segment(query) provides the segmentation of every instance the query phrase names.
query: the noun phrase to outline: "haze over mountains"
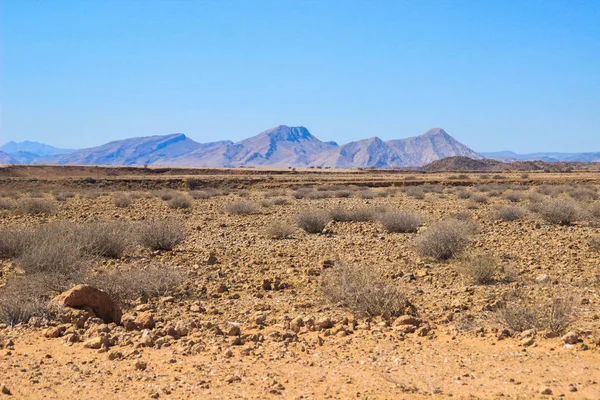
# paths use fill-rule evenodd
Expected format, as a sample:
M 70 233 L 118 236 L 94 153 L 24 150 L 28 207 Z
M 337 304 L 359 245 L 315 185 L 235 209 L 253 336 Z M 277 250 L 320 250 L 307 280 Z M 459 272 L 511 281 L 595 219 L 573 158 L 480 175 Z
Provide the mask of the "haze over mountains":
M 455 139 L 441 128 L 434 128 L 420 135 L 403 139 L 384 141 L 377 137 L 373 137 L 341 145 L 334 142 L 324 142 L 315 137 L 304 127 L 292 127 L 281 125 L 249 138 L 236 142 L 227 140 L 200 144 L 181 133 L 175 134 L 133 138 L 110 142 L 100 146 L 78 150 L 62 149 L 36 142 L 8 143 L 0 147 L 0 164 L 42 164 L 179 166 L 198 167 L 313 167 L 336 168 L 395 168 L 420 167 L 437 160 L 449 157 L 467 157 L 472 159 L 491 158 L 506 162 L 521 160 L 570 161 L 600 161 L 600 153 L 540 153 L 521 155 L 509 151 L 479 154 Z

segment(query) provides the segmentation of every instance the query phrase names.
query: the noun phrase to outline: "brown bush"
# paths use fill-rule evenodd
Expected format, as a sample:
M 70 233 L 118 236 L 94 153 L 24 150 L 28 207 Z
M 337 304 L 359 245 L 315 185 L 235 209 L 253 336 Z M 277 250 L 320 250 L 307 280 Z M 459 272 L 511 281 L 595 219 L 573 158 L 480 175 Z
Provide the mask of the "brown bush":
M 239 201 L 233 202 L 228 204 L 226 208 L 228 213 L 234 215 L 247 215 L 254 214 L 258 213 L 259 209 L 256 204 L 248 201 Z
M 560 199 L 544 203 L 540 208 L 539 212 L 546 221 L 553 224 L 564 225 L 570 225 L 578 220 L 582 217 L 582 211 L 579 205 L 574 200 L 570 200 L 565 198 L 566 199 Z
M 270 225 L 266 228 L 266 232 L 267 237 L 274 239 L 284 239 L 289 237 L 295 232 L 295 228 L 289 223 L 280 221 L 276 221 Z
M 65 287 L 70 279 L 75 279 L 80 275 L 81 271 L 85 266 L 83 258 L 83 247 L 84 243 L 81 239 L 77 225 L 66 222 L 55 222 L 41 226 L 28 234 L 28 244 L 16 260 L 18 266 L 24 270 L 27 275 L 42 274 L 55 274 L 65 277 L 57 290 Z
M 52 201 L 44 199 L 32 198 L 24 198 L 18 202 L 17 206 L 17 210 L 23 213 L 37 215 L 41 214 L 50 215 L 54 214 L 56 210 L 56 206 Z
M 460 263 L 458 270 L 470 283 L 478 285 L 486 285 L 494 283 L 498 278 L 499 269 L 498 262 L 494 257 L 484 254 L 475 254 L 467 257 Z
M 384 271 L 379 268 L 370 266 L 366 267 L 353 264 L 337 263 L 323 274 L 321 285 L 321 289 L 324 296 L 330 303 L 344 307 L 362 316 L 372 317 L 381 316 L 386 319 L 408 314 L 414 314 L 415 310 L 401 291 L 398 286 L 386 280 Z
M 15 208 L 15 203 L 14 201 L 2 198 L 0 198 L 0 210 L 11 210 Z
M 508 200 L 509 202 L 513 202 L 514 203 L 519 202 L 523 200 L 524 196 L 522 193 L 512 190 L 514 191 L 508 191 L 508 192 L 504 194 L 504 198 Z
M 531 329 L 542 330 L 548 331 L 557 335 L 562 334 L 568 327 L 574 316 L 574 312 L 571 299 L 555 298 L 548 303 L 521 304 L 517 303 L 509 304 L 496 312 L 497 319 L 500 324 L 514 331 L 519 332 Z
M 195 190 L 202 187 L 203 186 L 203 182 L 201 179 L 197 178 L 190 177 L 185 180 L 185 184 L 188 188 L 190 190 Z
M 276 198 L 272 200 L 272 204 L 275 205 L 289 205 L 290 203 L 290 201 L 288 199 L 284 198 Z
M 409 186 L 404 189 L 404 191 L 407 195 L 416 199 L 424 199 L 425 197 L 425 192 L 423 188 L 421 187 L 413 186 Z
M 113 199 L 113 205 L 114 205 L 119 208 L 124 208 L 128 207 L 131 203 L 131 199 L 128 195 L 120 193 L 120 194 L 115 195 Z
M 495 212 L 495 219 L 499 220 L 508 221 L 513 221 L 518 220 L 524 217 L 528 213 L 525 209 L 521 207 L 511 206 L 499 207 Z
M 421 217 L 417 214 L 405 212 L 387 212 L 380 215 L 378 219 L 387 232 L 410 233 L 417 232 L 419 226 L 421 225 L 422 221 Z
M 171 250 L 185 240 L 186 236 L 185 223 L 182 221 L 165 219 L 167 220 L 156 220 L 150 221 L 140 224 L 137 230 L 137 239 L 140 245 L 141 245 L 152 250 Z
M 337 222 L 366 222 L 374 220 L 376 216 L 380 210 L 370 207 L 364 207 L 357 209 L 352 210 L 348 210 L 341 208 L 337 208 L 330 211 L 331 219 Z
M 202 190 L 200 191 L 190 191 L 189 194 L 192 198 L 197 200 L 204 199 L 209 199 L 215 196 L 216 194 L 212 191 L 206 190 Z
M 449 219 L 434 223 L 423 233 L 417 237 L 415 243 L 418 254 L 425 257 L 430 257 L 436 260 L 443 260 L 448 259 L 464 250 L 470 242 L 470 238 L 473 232 L 473 227 L 469 223 L 453 219 Z
M 460 199 L 467 199 L 471 198 L 472 194 L 472 193 L 466 190 L 461 190 L 457 192 L 457 197 Z
M 148 298 L 154 298 L 172 295 L 187 280 L 187 274 L 174 266 L 166 265 L 153 265 L 147 266 L 136 265 L 123 269 L 108 271 L 102 271 L 90 276 L 86 279 L 86 283 L 105 291 L 110 294 L 111 298 L 121 304 L 143 297 Z
M 82 225 L 77 228 L 77 233 L 83 254 L 89 256 L 98 256 L 112 258 L 120 258 L 133 246 L 133 227 L 129 224 L 124 223 L 102 222 L 94 222 Z
M 174 209 L 187 209 L 192 207 L 191 199 L 187 197 L 188 196 L 178 194 L 178 195 L 171 199 L 168 204 L 169 208 Z
M 296 217 L 297 223 L 299 227 L 308 233 L 321 233 L 325 228 L 329 222 L 331 218 L 329 213 L 321 211 L 308 211 L 298 214 Z
M 23 252 L 30 244 L 31 237 L 28 232 L 13 230 L 7 230 L 5 231 L 0 231 L 0 257 L 9 258 L 14 258 L 20 256 Z
M 6 286 L 0 288 L 0 322 L 8 325 L 13 326 L 19 323 L 27 323 L 33 317 L 46 317 L 49 311 L 46 284 L 35 276 L 31 277 L 23 277 L 13 278 L 9 280 Z
M 172 199 L 177 193 L 175 191 L 167 189 L 161 189 L 163 190 L 155 191 L 154 194 L 157 198 L 158 197 L 164 201 L 168 201 Z
M 472 201 L 476 203 L 481 204 L 487 203 L 489 199 L 488 196 L 482 194 L 478 194 L 473 196 L 472 197 Z

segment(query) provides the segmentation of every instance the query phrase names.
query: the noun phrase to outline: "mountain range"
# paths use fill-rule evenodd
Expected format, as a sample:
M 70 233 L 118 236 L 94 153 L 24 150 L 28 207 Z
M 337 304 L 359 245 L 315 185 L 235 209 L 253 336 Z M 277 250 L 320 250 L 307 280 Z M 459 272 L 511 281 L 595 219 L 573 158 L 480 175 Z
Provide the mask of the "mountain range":
M 0 154 L 0 163 L 103 165 L 144 165 L 167 166 L 230 167 L 248 166 L 283 167 L 377 168 L 419 167 L 439 159 L 454 156 L 463 156 L 479 160 L 481 156 L 456 140 L 440 128 L 434 128 L 421 135 L 404 139 L 384 141 L 376 137 L 348 143 L 341 146 L 334 142 L 324 142 L 315 137 L 304 127 L 292 127 L 281 125 L 239 142 L 223 141 L 199 143 L 180 133 L 176 134 L 134 138 L 110 142 L 100 146 L 78 150 L 57 149 L 46 145 L 29 142 L 18 143 L 10 142 L 0 148 L 5 155 Z
M 587 162 L 600 161 L 600 153 L 541 153 L 519 154 L 509 151 L 478 153 L 456 140 L 441 128 L 433 128 L 420 135 L 402 139 L 384 141 L 376 136 L 340 145 L 334 142 L 324 142 L 315 137 L 304 126 L 292 127 L 281 125 L 237 142 L 226 140 L 207 143 L 198 143 L 181 133 L 133 138 L 110 142 L 100 146 L 83 149 L 62 149 L 40 143 L 27 141 L 19 143 L 9 142 L 0 147 L 0 164 L 61 164 L 84 165 L 134 165 L 205 167 L 280 167 L 363 168 L 405 168 L 420 167 L 441 159 L 451 157 L 465 157 L 476 160 L 484 158 L 505 162 L 538 160 L 550 162 Z

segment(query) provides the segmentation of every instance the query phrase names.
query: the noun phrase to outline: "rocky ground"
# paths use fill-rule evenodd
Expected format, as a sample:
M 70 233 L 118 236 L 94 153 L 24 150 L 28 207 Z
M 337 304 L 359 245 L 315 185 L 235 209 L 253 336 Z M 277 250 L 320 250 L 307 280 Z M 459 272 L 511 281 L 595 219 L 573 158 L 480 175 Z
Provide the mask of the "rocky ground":
M 600 398 L 600 253 L 589 243 L 599 234 L 594 209 L 600 202 L 595 196 L 572 195 L 578 184 L 554 190 L 520 181 L 519 187 L 461 177 L 472 182 L 464 187 L 425 185 L 425 194 L 386 188 L 332 188 L 331 192 L 350 191 L 350 197 L 298 196 L 291 187 L 251 186 L 191 201 L 191 208 L 173 209 L 153 192 L 126 192 L 132 202 L 122 209 L 114 205 L 114 189 L 87 189 L 56 202 L 51 192 L 42 195 L 57 206 L 52 215 L 34 215 L 7 208 L 0 213 L 2 230 L 33 228 L 55 221 L 121 221 L 135 223 L 161 218 L 174 218 L 184 223 L 187 239 L 170 251 L 133 248 L 120 258 L 86 260 L 94 272 L 166 264 L 185 274 L 185 281 L 170 293 L 155 297 L 116 302 L 123 314 L 112 323 L 90 304 L 62 307 L 57 316 L 35 316 L 26 323 L 0 325 L 0 398 L 205 398 L 419 398 L 423 397 L 526 398 L 539 397 Z M 401 290 L 414 307 L 413 315 L 370 317 L 331 301 L 321 292 L 322 280 L 342 263 L 378 269 L 388 283 Z M 469 213 L 477 229 L 465 254 L 489 254 L 497 260 L 498 276 L 487 284 L 475 284 L 460 271 L 465 260 L 460 256 L 442 262 L 418 255 L 414 240 L 436 222 L 459 212 Z M 362 222 L 330 222 L 321 234 L 309 234 L 296 227 L 288 239 L 273 239 L 264 232 L 277 221 L 295 227 L 297 213 L 307 211 L 342 209 L 402 210 L 420 214 L 424 222 L 417 233 L 388 233 L 377 220 Z M 512 330 L 500 322 L 499 311 L 516 303 L 546 309 L 556 298 L 569 305 L 568 323 L 560 332 L 549 329 Z M 576 197 L 581 213 L 574 224 L 566 226 L 549 223 L 536 212 L 539 201 Z M 18 257 L 1 259 L 2 283 L 28 278 L 19 267 Z M 495 219 L 496 208 L 512 204 L 528 211 L 521 220 L 503 221 Z M 253 202 L 258 212 L 239 216 L 227 211 L 230 203 Z M 4 198 L 5 203 L 17 202 L 32 195 L 23 190 Z M 519 192 L 519 201 L 510 202 L 506 195 Z M 590 192 L 595 186 L 578 186 Z

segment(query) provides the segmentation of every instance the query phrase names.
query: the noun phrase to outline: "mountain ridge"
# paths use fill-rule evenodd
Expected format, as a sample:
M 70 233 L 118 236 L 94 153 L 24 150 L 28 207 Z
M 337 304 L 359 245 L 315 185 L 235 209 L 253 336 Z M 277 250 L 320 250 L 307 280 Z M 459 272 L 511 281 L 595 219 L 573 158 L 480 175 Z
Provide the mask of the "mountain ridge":
M 455 139 L 441 128 L 433 128 L 420 135 L 401 139 L 385 141 L 376 136 L 339 145 L 335 142 L 325 142 L 312 135 L 308 129 L 302 126 L 293 127 L 280 125 L 237 142 L 225 140 L 200 144 L 181 133 L 130 138 L 109 142 L 99 146 L 83 149 L 67 154 L 36 158 L 22 156 L 23 163 L 48 164 L 117 165 L 193 166 L 204 167 L 313 167 L 336 168 L 383 168 L 420 167 L 432 161 L 451 156 L 467 156 L 478 160 L 481 156 Z

